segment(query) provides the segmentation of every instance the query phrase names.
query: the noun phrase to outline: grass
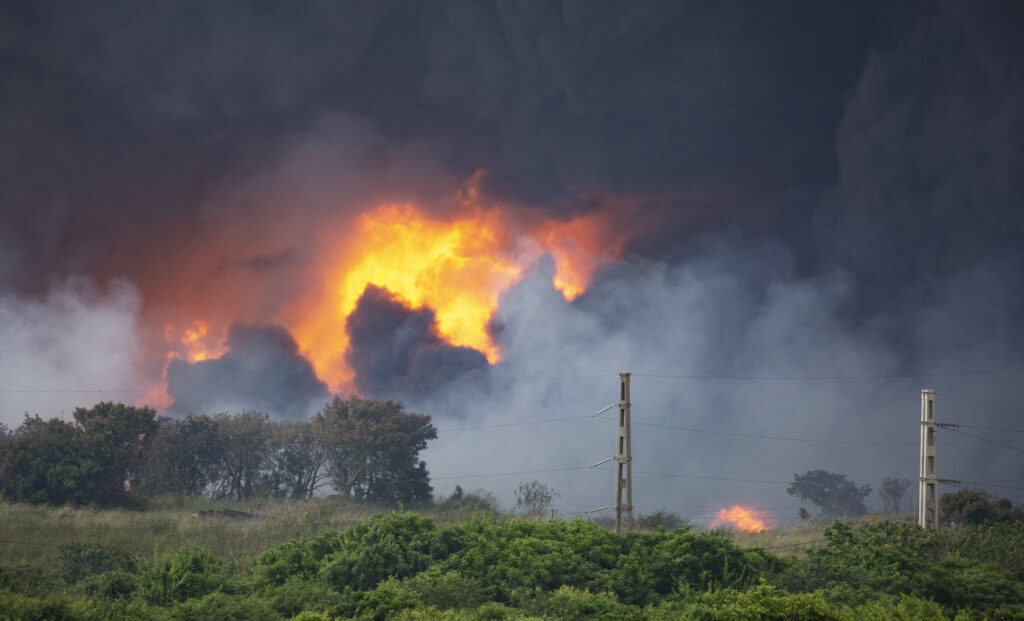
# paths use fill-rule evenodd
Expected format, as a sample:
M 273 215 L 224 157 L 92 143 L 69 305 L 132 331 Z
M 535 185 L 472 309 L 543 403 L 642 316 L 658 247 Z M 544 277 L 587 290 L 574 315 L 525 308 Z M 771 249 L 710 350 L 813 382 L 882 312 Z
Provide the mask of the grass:
M 254 555 L 267 548 L 291 539 L 313 536 L 328 530 L 345 528 L 391 510 L 339 497 L 304 500 L 257 500 L 240 502 L 193 497 L 167 497 L 148 501 L 144 509 L 101 509 L 0 502 L 0 562 L 11 564 L 50 565 L 57 560 L 59 548 L 66 545 L 95 545 L 147 557 L 189 544 L 204 547 L 219 558 L 230 561 Z M 414 510 L 442 524 L 474 518 L 474 513 L 442 511 L 430 506 Z M 219 515 L 205 516 L 200 512 L 219 510 L 240 511 L 253 514 L 253 518 L 236 518 Z
M 314 536 L 329 530 L 346 528 L 391 509 L 339 497 L 320 498 L 308 500 L 276 500 L 264 499 L 245 501 L 212 500 L 204 497 L 163 497 L 148 500 L 140 509 L 109 509 L 57 507 L 0 501 L 0 563 L 50 566 L 57 560 L 59 548 L 66 545 L 94 545 L 146 557 L 174 550 L 188 544 L 201 546 L 225 561 L 238 561 L 291 539 Z M 768 530 L 759 533 L 723 532 L 742 547 L 757 546 L 778 555 L 803 557 L 806 549 L 821 546 L 823 522 L 806 522 L 795 526 Z M 446 511 L 434 505 L 410 508 L 440 523 L 455 523 L 488 514 L 477 511 Z M 221 515 L 202 515 L 202 511 L 240 511 L 253 514 L 253 518 L 234 518 Z M 879 515 L 858 518 L 857 523 L 865 523 L 881 519 L 910 520 L 907 516 Z

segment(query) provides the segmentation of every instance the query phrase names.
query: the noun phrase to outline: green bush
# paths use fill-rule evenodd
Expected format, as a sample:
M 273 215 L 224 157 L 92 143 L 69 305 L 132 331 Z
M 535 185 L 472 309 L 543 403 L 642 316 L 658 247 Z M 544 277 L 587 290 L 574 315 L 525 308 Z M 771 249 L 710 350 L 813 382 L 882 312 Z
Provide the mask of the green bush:
M 116 570 L 132 571 L 136 570 L 136 563 L 127 553 L 117 550 L 108 549 L 98 545 L 67 545 L 60 547 L 58 553 L 57 570 L 62 580 L 67 584 L 72 585 L 90 576 Z
M 831 602 L 857 607 L 885 596 L 908 595 L 937 602 L 951 612 L 962 608 L 990 609 L 1003 605 L 1024 604 L 1024 587 L 1004 568 L 972 558 L 960 558 L 957 547 L 950 545 L 957 536 L 941 531 L 928 531 L 911 525 L 883 522 L 856 529 L 836 521 L 823 531 L 829 543 L 821 549 L 810 552 L 805 562 L 795 564 L 774 578 L 773 583 L 792 592 L 822 591 Z
M 125 600 L 131 598 L 138 589 L 138 579 L 134 574 L 121 570 L 115 570 L 89 577 L 78 583 L 75 590 L 85 595 L 109 599 Z
M 403 587 L 414 595 L 421 604 L 435 607 L 442 610 L 457 608 L 475 608 L 488 601 L 487 591 L 479 580 L 467 577 L 455 571 L 448 571 L 444 572 L 436 568 L 431 568 L 405 581 Z
M 619 603 L 612 592 L 592 593 L 585 589 L 564 586 L 552 592 L 538 590 L 520 597 L 520 605 L 523 609 L 536 616 L 569 620 L 588 619 L 611 621 L 643 620 L 643 614 L 639 608 Z
M 259 598 L 229 595 L 224 593 L 211 593 L 201 598 L 188 600 L 175 606 L 171 611 L 173 620 L 190 621 L 204 619 L 222 621 L 275 621 L 281 618 L 268 603 Z
M 204 549 L 187 546 L 169 556 L 158 560 L 151 566 L 145 567 L 139 578 L 139 592 L 144 600 L 153 605 L 166 606 L 172 603 L 205 596 L 224 587 L 226 580 L 223 564 Z

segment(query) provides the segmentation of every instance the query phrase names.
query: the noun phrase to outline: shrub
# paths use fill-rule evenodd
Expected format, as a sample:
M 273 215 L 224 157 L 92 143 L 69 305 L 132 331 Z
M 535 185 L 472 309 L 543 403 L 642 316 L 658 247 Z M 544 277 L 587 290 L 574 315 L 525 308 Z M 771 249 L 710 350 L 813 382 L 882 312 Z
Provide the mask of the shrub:
M 58 553 L 57 570 L 62 580 L 67 584 L 74 584 L 87 577 L 111 571 L 136 569 L 135 561 L 125 552 L 110 549 L 97 545 L 76 545 L 61 546 Z
M 521 597 L 520 602 L 521 607 L 532 614 L 547 618 L 568 619 L 588 619 L 614 621 L 641 620 L 643 616 L 639 608 L 629 606 L 619 603 L 612 592 L 592 593 L 585 589 L 564 586 L 551 593 L 538 590 Z
M 416 597 L 419 602 L 442 610 L 454 608 L 474 608 L 480 606 L 488 600 L 487 591 L 478 580 L 464 576 L 458 572 L 452 571 L 443 572 L 436 568 L 432 568 L 407 580 L 403 586 Z
M 222 621 L 275 621 L 281 618 L 266 602 L 259 598 L 252 597 L 234 596 L 223 593 L 212 593 L 198 599 L 193 599 L 176 605 L 172 610 L 172 618 L 184 621 L 191 621 L 197 619 L 206 619 Z
M 146 601 L 157 606 L 166 606 L 171 603 L 205 596 L 220 589 L 225 585 L 226 579 L 222 563 L 204 549 L 187 546 L 169 556 L 157 561 L 151 566 L 145 567 L 139 579 L 139 592 Z

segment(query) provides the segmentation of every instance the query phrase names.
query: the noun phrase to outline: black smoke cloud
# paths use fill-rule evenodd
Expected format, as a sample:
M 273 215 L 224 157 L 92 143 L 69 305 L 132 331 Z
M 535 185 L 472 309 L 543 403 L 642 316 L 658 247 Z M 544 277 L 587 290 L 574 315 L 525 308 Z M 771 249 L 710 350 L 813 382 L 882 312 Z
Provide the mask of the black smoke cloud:
M 251 273 L 251 322 L 265 323 L 303 288 L 312 257 L 324 249 L 323 222 L 389 200 L 413 200 L 436 212 L 453 207 L 444 197 L 479 168 L 487 169 L 485 193 L 498 202 L 553 217 L 599 209 L 608 195 L 641 204 L 626 259 L 601 271 L 587 293 L 570 304 L 550 287 L 550 266 L 543 265 L 503 298 L 493 325 L 505 351 L 502 361 L 481 373 L 479 354 L 451 351 L 431 337 L 429 310 L 400 309 L 380 294 L 364 301 L 382 315 L 357 313 L 352 363 L 360 388 L 376 395 L 401 391 L 415 408 L 445 419 L 503 423 L 588 414 L 614 398 L 614 372 L 753 377 L 899 374 L 1023 366 L 1021 313 L 1024 309 L 1024 57 L 1020 2 L 951 3 L 567 2 L 483 2 L 280 4 L 6 2 L 0 10 L 0 291 L 7 314 L 29 324 L 34 313 L 47 312 L 46 326 L 86 364 L 102 349 L 73 326 L 81 315 L 109 321 L 112 344 L 131 341 L 168 272 L 176 274 L 195 243 L 219 250 L 203 260 L 224 274 Z M 1018 373 L 883 380 L 775 383 L 635 377 L 636 421 L 697 429 L 810 438 L 908 439 L 910 448 L 772 441 L 637 428 L 637 470 L 788 480 L 794 471 L 820 466 L 871 484 L 888 475 L 915 477 L 917 390 L 936 387 L 943 417 L 997 427 L 1020 428 L 1017 411 L 943 399 L 944 394 L 1013 405 L 1023 399 Z M 563 468 L 607 458 L 615 438 L 602 428 L 520 426 L 472 435 L 443 434 L 430 450 L 431 473 L 446 476 Z M 779 486 L 638 477 L 637 506 L 703 510 L 746 498 L 774 507 L 791 500 Z M 939 476 L 980 481 L 1024 477 L 1017 463 L 990 445 L 943 442 Z M 82 273 L 104 285 L 121 276 L 138 288 L 138 306 L 79 296 L 83 305 L 49 302 L 50 290 Z M 598 472 L 550 474 L 566 510 L 608 505 L 612 477 Z M 16 338 L 0 354 L 5 369 L 41 358 L 39 369 L 57 368 L 33 338 Z M 419 362 L 436 349 L 489 381 L 450 379 L 463 366 Z M 465 485 L 487 484 L 509 501 L 515 479 L 463 479 Z M 219 289 L 197 271 L 188 282 L 202 296 Z M 101 368 L 122 369 L 132 362 L 116 356 Z M 434 367 L 448 369 L 429 392 Z M 436 479 L 441 493 L 459 479 Z
M 346 328 L 351 342 L 345 359 L 356 375 L 356 386 L 363 395 L 379 398 L 412 398 L 437 391 L 445 391 L 453 380 L 486 382 L 487 357 L 482 353 L 469 347 L 456 347 L 445 342 L 439 334 L 434 311 L 428 308 L 410 309 L 384 288 L 368 285 L 362 294 L 353 313 L 348 316 Z
M 175 416 L 190 413 L 213 413 L 246 409 L 265 412 L 275 417 L 297 419 L 306 418 L 326 401 L 328 394 L 327 387 L 317 376 L 310 362 L 299 353 L 297 345 L 286 329 L 275 325 L 257 326 L 234 324 L 230 327 L 225 344 L 229 350 L 218 358 L 191 363 L 180 359 L 172 360 L 167 367 L 168 395 L 175 400 L 168 411 Z
M 0 198 L 6 206 L 0 224 L 13 243 L 10 276 L 22 289 L 35 289 L 48 275 L 85 270 L 143 280 L 129 259 L 174 246 L 218 226 L 223 194 L 280 166 L 282 154 L 301 150 L 316 162 L 337 161 L 337 153 L 357 152 L 359 160 L 332 174 L 355 172 L 406 190 L 427 184 L 423 176 L 380 179 L 379 169 L 401 153 L 425 156 L 435 176 L 464 179 L 483 167 L 490 192 L 501 199 L 561 213 L 585 208 L 606 193 L 650 196 L 663 206 L 659 231 L 673 231 L 668 240 L 648 240 L 649 251 L 662 256 L 678 251 L 671 240 L 754 216 L 793 188 L 814 192 L 834 181 L 834 130 L 872 42 L 904 27 L 896 18 L 877 28 L 884 12 L 874 3 L 803 4 L 636 2 L 451 2 L 433 3 L 337 3 L 310 5 L 94 2 L 4 3 L 1 69 L 5 96 L 0 104 Z M 311 153 L 301 145 L 318 142 L 329 119 L 347 119 L 341 131 L 329 133 L 331 148 Z M 280 222 L 276 215 L 260 215 L 259 196 L 247 208 L 248 228 Z M 302 184 L 335 189 L 330 174 Z M 358 208 L 357 201 L 332 201 L 329 210 Z M 247 248 L 247 255 L 280 253 L 280 248 Z

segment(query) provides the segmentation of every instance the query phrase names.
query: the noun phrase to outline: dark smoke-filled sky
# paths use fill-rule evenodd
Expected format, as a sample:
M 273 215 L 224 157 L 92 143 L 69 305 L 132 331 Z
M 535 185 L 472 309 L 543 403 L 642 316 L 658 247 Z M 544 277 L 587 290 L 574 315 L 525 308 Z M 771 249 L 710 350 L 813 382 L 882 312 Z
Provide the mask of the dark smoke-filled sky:
M 916 479 L 920 389 L 934 388 L 939 419 L 982 427 L 1024 429 L 1024 329 L 1024 45 L 1020 2 L 152 2 L 13 2 L 0 8 L 0 422 L 15 427 L 25 412 L 57 417 L 104 398 L 153 405 L 170 415 L 256 408 L 284 418 L 308 417 L 332 392 L 396 399 L 433 416 L 442 433 L 424 454 L 438 493 L 483 487 L 508 505 L 517 483 L 536 478 L 556 488 L 563 513 L 611 504 L 615 478 L 609 469 L 577 470 L 614 452 L 614 423 L 584 418 L 615 399 L 619 370 L 633 375 L 635 504 L 641 513 L 667 507 L 702 523 L 723 505 L 750 504 L 781 523 L 794 518 L 798 502 L 783 491 L 794 473 L 821 467 L 876 486 L 885 475 Z M 939 438 L 938 475 L 1024 501 L 1024 434 L 973 430 L 1012 449 L 946 430 Z M 465 221 L 472 261 L 391 241 L 439 239 Z M 488 317 L 458 315 L 482 283 L 487 282 Z M 407 258 L 385 281 L 375 279 L 383 249 Z M 561 283 L 571 267 L 584 276 L 573 295 Z M 413 272 L 403 294 L 388 285 Z

